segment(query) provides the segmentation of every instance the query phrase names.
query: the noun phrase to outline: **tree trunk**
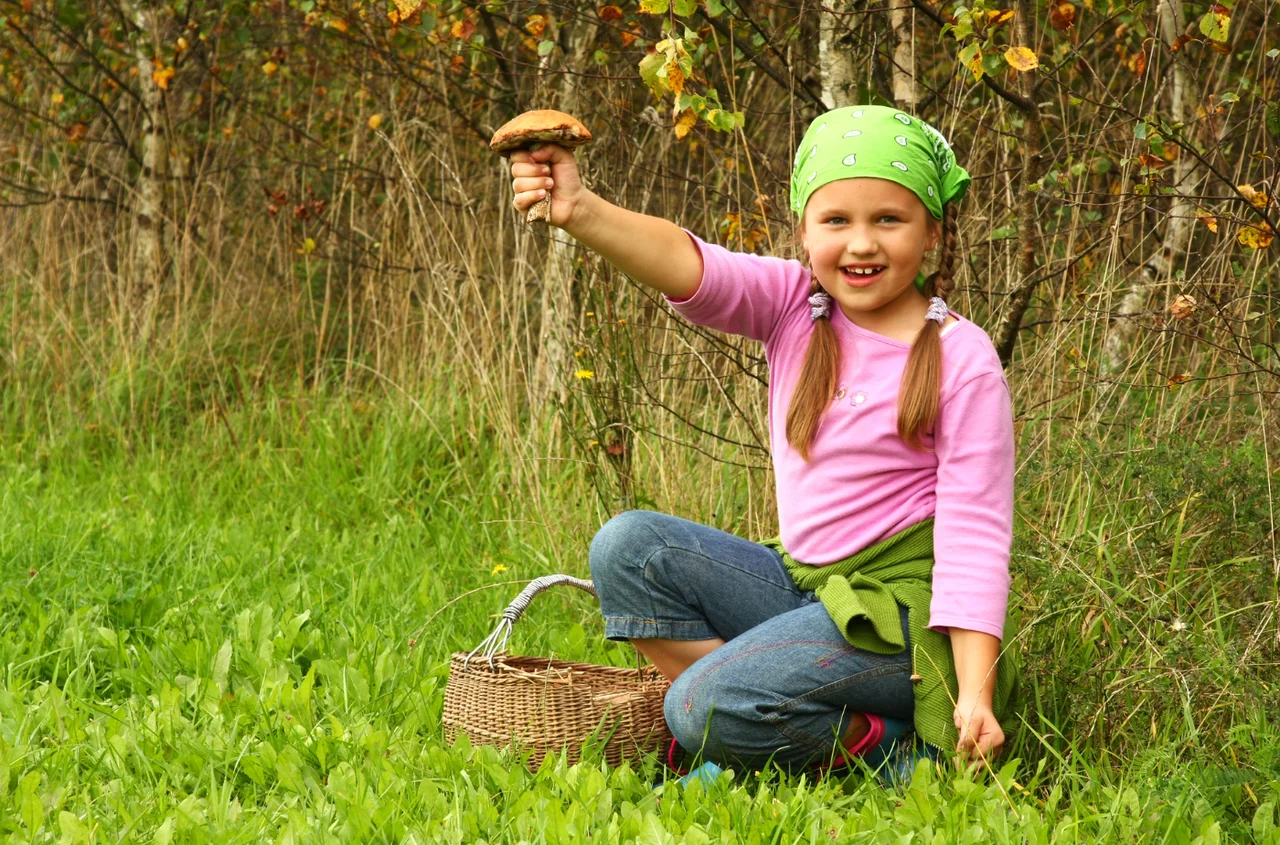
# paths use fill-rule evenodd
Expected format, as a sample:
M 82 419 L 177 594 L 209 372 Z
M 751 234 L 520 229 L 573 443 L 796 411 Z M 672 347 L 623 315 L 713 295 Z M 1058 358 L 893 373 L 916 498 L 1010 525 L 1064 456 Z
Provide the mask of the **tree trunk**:
M 904 110 L 911 110 L 918 100 L 915 81 L 914 36 L 913 17 L 914 11 L 899 3 L 891 8 L 890 19 L 895 41 L 892 72 L 893 96 L 897 105 Z
M 1106 373 L 1113 373 L 1123 368 L 1128 359 L 1135 328 L 1134 316 L 1141 313 L 1151 290 L 1163 281 L 1171 283 L 1178 259 L 1187 249 L 1195 206 L 1187 197 L 1197 192 L 1195 187 L 1187 184 L 1194 166 L 1192 157 L 1182 152 L 1174 163 L 1173 194 L 1165 235 L 1157 255 L 1143 264 L 1121 301 L 1105 341 L 1102 365 Z M 1185 69 L 1171 50 L 1168 54 L 1172 72 L 1170 122 L 1191 126 L 1190 117 L 1187 113 Z M 1161 40 L 1169 48 L 1186 27 L 1180 0 L 1160 0 L 1157 11 Z
M 1007 367 L 1011 361 L 1021 322 L 1037 283 L 1039 242 L 1037 226 L 1036 194 L 1026 188 L 1039 179 L 1042 162 L 1041 146 L 1042 136 L 1041 115 L 1036 100 L 1035 86 L 1031 74 L 1020 74 L 1018 79 L 1024 117 L 1023 136 L 1020 144 L 1021 172 L 1018 208 L 1018 241 L 1019 255 L 1017 284 L 1010 293 L 1008 309 L 992 338 L 1002 365 Z M 1029 44 L 1026 22 L 1031 11 L 1031 4 L 1023 0 L 1016 5 L 1015 28 L 1017 44 Z
M 550 241 L 542 287 L 540 334 L 531 395 L 532 404 L 536 411 L 550 411 L 552 403 L 563 407 L 568 387 L 567 376 L 573 359 L 571 349 L 574 291 L 574 241 L 558 227 L 547 226 Z M 575 116 L 580 106 L 580 73 L 586 67 L 598 27 L 595 23 L 576 22 L 569 38 L 569 53 L 565 58 L 559 93 L 558 109 Z
M 140 4 L 130 3 L 127 8 L 133 23 L 142 33 L 134 49 L 143 112 L 142 165 L 134 190 L 134 221 L 132 274 L 126 286 L 126 303 L 134 342 L 144 346 L 154 330 L 158 297 L 166 263 L 164 248 L 164 186 L 168 149 L 163 115 L 164 93 L 152 75 L 157 69 L 152 61 L 149 47 L 153 42 L 154 22 Z
M 831 7 L 823 6 L 820 13 L 819 26 L 819 67 L 821 78 L 821 100 L 830 109 L 839 108 L 854 104 L 856 100 L 856 78 L 850 34 L 845 22 L 849 7 L 849 0 L 833 0 Z

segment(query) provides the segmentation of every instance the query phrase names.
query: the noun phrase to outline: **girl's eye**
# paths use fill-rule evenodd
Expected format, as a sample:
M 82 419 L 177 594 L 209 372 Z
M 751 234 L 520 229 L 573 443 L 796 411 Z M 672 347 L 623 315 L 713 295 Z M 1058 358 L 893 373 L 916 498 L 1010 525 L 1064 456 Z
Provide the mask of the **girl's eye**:
M 897 222 L 899 219 L 892 215 L 882 215 L 879 220 L 888 220 Z
M 829 217 L 826 222 L 829 224 L 834 224 L 841 223 L 845 222 L 845 219 L 841 217 Z

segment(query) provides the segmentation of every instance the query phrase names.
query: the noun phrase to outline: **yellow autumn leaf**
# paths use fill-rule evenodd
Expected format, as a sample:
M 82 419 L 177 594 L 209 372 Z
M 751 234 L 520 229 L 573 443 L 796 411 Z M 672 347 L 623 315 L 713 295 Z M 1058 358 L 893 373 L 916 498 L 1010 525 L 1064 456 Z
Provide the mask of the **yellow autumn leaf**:
M 273 61 L 266 61 L 261 68 L 263 73 L 269 76 L 275 74 L 278 69 L 278 65 Z
M 1174 390 L 1183 384 L 1187 383 L 1192 378 L 1192 374 L 1184 372 L 1167 377 L 1167 389 Z
M 1006 60 L 1011 67 L 1021 72 L 1027 72 L 1039 67 L 1038 57 L 1032 50 L 1026 47 L 1010 47 L 1004 54 Z
M 58 105 L 63 103 L 65 98 L 61 92 L 55 92 L 51 97 L 51 101 L 54 105 Z
M 316 248 L 316 243 L 313 238 L 307 237 L 303 241 L 300 247 L 296 251 L 298 254 L 307 255 L 311 254 Z
M 422 4 L 420 0 L 394 0 L 396 5 L 400 20 L 406 19 L 415 13 Z
M 367 127 L 371 130 L 377 130 L 383 119 L 381 114 L 372 114 L 367 121 Z
M 1237 189 L 1244 198 L 1252 205 L 1257 208 L 1267 208 L 1271 203 L 1271 198 L 1265 190 L 1257 190 L 1249 183 L 1237 185 Z
M 1252 249 L 1267 249 L 1272 242 L 1274 234 L 1267 223 L 1263 222 L 1257 225 L 1245 225 L 1238 234 L 1238 242 L 1242 245 Z
M 685 82 L 685 76 L 678 62 L 674 61 L 669 61 L 665 68 L 666 72 L 666 78 L 668 86 L 676 98 L 680 98 Z
M 152 72 L 152 79 L 157 86 L 163 90 L 167 90 L 169 82 L 176 74 L 175 70 L 172 66 L 168 67 L 160 66 Z
M 1218 232 L 1218 222 L 1216 216 L 1205 214 L 1198 215 L 1198 220 L 1210 230 L 1211 232 L 1216 233 Z
M 336 17 L 327 19 L 326 24 L 328 27 L 343 33 L 348 32 L 349 27 L 345 20 L 341 18 Z
M 673 129 L 678 140 L 683 140 L 689 133 L 697 121 L 697 117 L 692 109 L 687 109 L 679 116 Z
M 993 25 L 999 25 L 1007 22 L 1011 20 L 1015 17 L 1015 10 L 1006 10 L 994 9 L 987 11 L 988 22 Z

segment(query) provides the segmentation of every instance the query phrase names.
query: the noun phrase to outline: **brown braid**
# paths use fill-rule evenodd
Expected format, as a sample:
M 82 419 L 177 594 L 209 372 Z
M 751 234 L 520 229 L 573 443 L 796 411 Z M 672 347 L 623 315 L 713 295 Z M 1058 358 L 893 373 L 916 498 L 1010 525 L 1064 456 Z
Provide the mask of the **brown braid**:
M 813 321 L 813 328 L 800 376 L 793 392 L 787 416 L 786 433 L 788 442 L 807 463 L 809 459 L 809 449 L 824 413 L 834 393 L 839 370 L 839 346 L 828 314 Z M 821 288 L 815 275 L 811 281 L 810 296 Z M 838 307 L 833 300 L 831 307 Z
M 899 434 L 910 447 L 923 450 L 922 436 L 932 430 L 937 419 L 942 367 L 941 324 L 927 319 L 911 347 L 899 392 Z M 955 287 L 954 268 L 957 238 L 957 227 L 954 208 L 944 206 L 943 213 L 941 250 L 938 270 L 929 276 L 925 288 L 926 294 L 947 299 Z

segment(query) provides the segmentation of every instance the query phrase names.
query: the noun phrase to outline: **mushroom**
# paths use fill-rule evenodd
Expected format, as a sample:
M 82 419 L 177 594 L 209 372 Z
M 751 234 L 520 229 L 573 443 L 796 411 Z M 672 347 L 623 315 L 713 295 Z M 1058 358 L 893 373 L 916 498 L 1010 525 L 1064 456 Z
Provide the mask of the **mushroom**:
M 580 121 L 568 114 L 554 110 L 533 110 L 521 114 L 506 123 L 495 132 L 489 144 L 490 148 L 504 157 L 517 150 L 535 151 L 544 143 L 554 143 L 571 150 L 592 141 L 591 133 Z M 526 216 L 526 222 L 548 221 L 551 200 L 549 196 L 530 206 Z

